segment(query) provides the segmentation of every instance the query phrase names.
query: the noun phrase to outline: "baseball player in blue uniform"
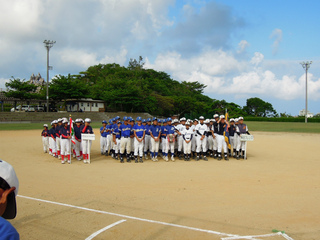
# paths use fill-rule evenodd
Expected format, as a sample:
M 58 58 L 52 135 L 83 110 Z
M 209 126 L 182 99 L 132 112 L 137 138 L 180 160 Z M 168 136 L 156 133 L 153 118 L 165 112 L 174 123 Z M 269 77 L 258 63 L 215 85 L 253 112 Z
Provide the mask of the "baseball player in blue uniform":
M 236 130 L 236 132 L 238 136 L 238 142 L 236 150 L 236 158 L 239 160 L 241 158 L 245 159 L 245 143 L 244 141 L 240 141 L 240 138 L 242 134 L 246 134 L 250 135 L 249 131 L 248 133 L 248 128 L 246 124 L 243 123 L 243 117 L 239 117 L 238 120 L 238 124 Z M 242 156 L 241 153 L 241 149 L 242 151 Z M 240 156 L 239 154 L 240 151 Z
M 133 118 L 131 117 L 129 117 L 129 123 L 131 126 L 131 130 L 130 135 L 131 145 L 130 143 L 131 148 L 130 157 L 132 161 L 134 158 L 135 147 L 134 140 L 135 138 L 133 128 L 135 124 L 135 122 Z
M 167 149 L 167 143 L 166 139 L 167 133 L 167 119 L 164 119 L 162 120 L 163 124 L 161 127 L 161 145 L 162 155 L 163 159 L 166 159 L 167 153 L 168 152 Z
M 100 149 L 101 155 L 104 155 L 106 151 L 107 137 L 107 123 L 104 119 L 102 122 L 102 127 L 100 129 L 100 135 L 101 133 L 100 140 Z
M 114 158 L 117 159 L 118 159 L 120 152 L 120 147 L 121 135 L 121 131 L 120 133 L 119 128 L 121 125 L 122 124 L 121 121 L 118 121 L 116 125 L 118 126 L 116 127 L 113 126 L 113 134 L 112 132 L 114 147 Z M 123 163 L 123 160 L 122 161 Z
M 131 141 L 130 137 L 131 133 L 131 128 L 132 128 L 130 124 L 128 124 L 128 118 L 125 116 L 123 119 L 124 122 L 121 126 L 120 124 L 119 131 L 121 132 L 120 151 L 120 162 L 122 163 L 124 162 L 123 158 L 126 150 L 127 156 L 127 162 L 131 162 L 130 158 L 131 146 Z
M 59 117 L 58 122 L 55 128 L 56 136 L 56 145 L 58 158 L 61 159 L 61 150 L 60 135 L 60 130 L 62 126 L 62 122 L 63 120 L 64 119 L 60 118 Z
M 229 160 L 228 155 L 227 145 L 225 139 L 224 133 L 228 126 L 228 124 L 225 119 L 225 116 L 221 114 L 220 118 L 217 123 L 217 135 L 216 135 L 218 147 L 217 145 L 218 159 L 219 160 L 223 159 L 222 158 L 222 147 L 224 151 L 224 159 L 228 161 Z
M 133 127 L 134 137 L 134 151 L 135 163 L 138 163 L 138 153 L 139 155 L 139 160 L 142 164 L 143 160 L 142 159 L 143 155 L 144 147 L 145 127 L 142 124 L 142 119 L 141 117 L 137 117 L 137 125 L 136 123 Z
M 80 119 L 76 119 L 75 121 L 76 125 L 74 127 L 75 144 L 75 147 L 76 157 L 78 161 L 82 160 L 82 152 L 81 135 L 81 131 L 80 129 L 81 125 L 81 121 Z
M 108 156 L 109 154 L 110 148 L 111 150 L 112 140 L 112 121 L 110 118 L 109 123 L 106 127 L 107 129 L 106 145 L 105 151 L 105 155 Z
M 172 125 L 172 120 L 171 118 L 167 118 L 167 125 L 165 129 L 166 139 L 166 145 L 167 143 L 165 154 L 165 161 L 168 161 L 168 153 L 170 149 L 171 155 L 171 160 L 174 161 L 175 161 L 174 155 L 175 139 L 175 127 L 176 126 Z
M 145 159 L 148 159 L 147 154 L 149 149 L 150 152 L 151 150 L 151 138 L 149 130 L 151 126 L 151 118 L 146 119 L 147 123 L 145 126 L 145 134 L 144 151 Z
M 229 136 L 231 148 L 230 150 L 229 148 L 229 157 L 234 156 L 232 157 L 236 157 L 236 147 L 234 139 L 235 131 L 236 133 L 235 121 L 232 117 L 230 120 L 230 125 L 228 130 L 229 132 Z M 232 148 L 233 150 L 232 156 L 231 154 L 231 150 Z
M 161 128 L 158 124 L 157 122 L 157 118 L 155 116 L 153 119 L 153 124 L 150 126 L 149 131 L 151 138 L 151 144 L 152 148 L 151 149 L 151 153 L 152 161 L 158 161 L 158 153 L 160 140 Z
M 56 121 L 58 120 L 53 120 L 51 124 L 52 128 L 49 131 L 50 136 L 49 141 L 50 146 L 52 155 L 53 157 L 58 158 L 56 144 L 56 132 L 55 128 L 56 128 L 58 122 Z

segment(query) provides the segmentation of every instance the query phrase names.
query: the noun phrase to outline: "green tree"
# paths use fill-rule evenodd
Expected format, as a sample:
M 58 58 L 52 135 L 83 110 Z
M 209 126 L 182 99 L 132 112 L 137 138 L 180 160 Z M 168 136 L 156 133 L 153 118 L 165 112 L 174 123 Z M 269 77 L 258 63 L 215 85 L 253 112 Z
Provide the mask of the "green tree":
M 254 98 L 247 99 L 246 105 L 244 108 L 244 109 L 248 115 L 254 116 L 265 117 L 272 117 L 277 115 L 277 112 L 276 112 L 271 104 L 262 100 L 262 99 L 256 97 Z
M 9 82 L 5 83 L 6 88 L 10 89 L 5 93 L 5 97 L 10 97 L 17 98 L 24 101 L 27 101 L 27 104 L 29 104 L 29 100 L 34 99 L 40 99 L 41 95 L 40 94 L 36 92 L 37 88 L 36 84 L 32 84 L 24 79 L 22 81 L 21 79 L 12 77 Z
M 50 83 L 49 90 L 49 97 L 54 100 L 57 101 L 64 101 L 64 107 L 67 99 L 78 99 L 88 97 L 88 89 L 86 84 L 81 81 L 75 76 L 73 76 L 69 74 L 68 76 L 64 76 L 60 75 L 56 76 Z

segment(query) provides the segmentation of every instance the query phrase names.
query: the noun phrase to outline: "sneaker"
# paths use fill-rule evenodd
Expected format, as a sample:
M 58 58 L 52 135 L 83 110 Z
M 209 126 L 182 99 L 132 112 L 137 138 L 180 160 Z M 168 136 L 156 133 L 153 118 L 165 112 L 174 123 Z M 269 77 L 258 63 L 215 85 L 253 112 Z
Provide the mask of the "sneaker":
M 87 160 L 83 160 L 84 163 L 87 163 Z
M 173 155 L 171 158 L 172 161 L 175 161 L 175 159 Z
M 71 164 L 71 160 L 66 161 L 69 163 L 67 164 Z
M 145 160 L 148 160 L 148 156 L 146 155 L 144 156 Z
M 198 155 L 196 158 L 196 161 L 199 161 L 200 159 L 200 157 Z
M 168 162 L 168 158 L 169 157 L 165 156 L 164 160 Z
M 154 157 L 152 157 L 152 161 L 156 162 L 154 161 L 156 161 Z
M 141 156 L 139 161 L 141 162 L 139 163 L 143 163 L 143 160 Z
M 66 162 L 63 160 L 61 160 L 61 163 L 64 164 Z
M 220 155 L 218 155 L 218 161 L 222 160 L 222 156 Z
M 156 157 L 154 158 L 157 163 L 158 159 L 158 158 Z
M 61 156 L 59 155 L 58 154 L 58 159 L 62 160 L 61 159 Z M 56 157 L 56 156 L 55 155 L 55 157 Z
M 81 161 L 81 157 L 77 157 L 77 160 L 80 161 Z
M 138 163 L 138 159 L 135 159 L 135 163 Z
M 124 163 L 124 160 L 122 159 L 120 159 L 120 163 Z
M 226 161 L 229 161 L 228 155 L 225 155 L 224 158 Z
M 77 156 L 74 154 L 71 156 L 74 158 Z
M 204 161 L 208 161 L 208 160 L 205 155 L 203 159 Z

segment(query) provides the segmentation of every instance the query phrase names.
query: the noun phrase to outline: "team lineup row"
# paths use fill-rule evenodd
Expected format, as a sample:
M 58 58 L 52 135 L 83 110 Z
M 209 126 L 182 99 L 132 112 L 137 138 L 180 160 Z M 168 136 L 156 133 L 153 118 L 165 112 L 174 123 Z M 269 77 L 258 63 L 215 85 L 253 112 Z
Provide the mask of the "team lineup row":
M 145 119 L 137 117 L 136 121 L 130 117 L 124 117 L 121 122 L 120 117 L 116 117 L 108 121 L 103 121 L 100 130 L 100 148 L 101 154 L 109 155 L 123 163 L 126 156 L 127 163 L 134 159 L 136 163 L 143 162 L 143 157 L 148 160 L 148 154 L 153 161 L 158 161 L 159 152 L 165 161 L 171 160 L 174 161 L 176 156 L 187 161 L 192 157 L 197 160 L 203 159 L 207 161 L 207 155 L 221 161 L 222 155 L 226 161 L 232 156 L 238 159 L 245 158 L 245 143 L 239 140 L 242 134 L 250 134 L 246 125 L 241 117 L 227 121 L 224 115 L 220 115 L 215 114 L 213 119 L 205 119 L 202 116 L 197 119 L 193 120 L 182 118 L 180 120 L 168 118 L 164 119 L 151 118 Z M 42 133 L 44 152 L 49 152 L 52 156 L 60 158 L 63 164 L 66 160 L 71 164 L 71 148 L 74 157 L 87 163 L 88 162 L 91 145 L 91 141 L 81 141 L 81 133 L 94 134 L 90 125 L 91 121 L 88 117 L 84 121 L 81 119 L 76 119 L 75 123 L 65 118 L 56 120 L 51 123 L 52 128 L 48 131 L 48 126 L 45 125 Z M 223 149 L 224 157 L 222 154 Z

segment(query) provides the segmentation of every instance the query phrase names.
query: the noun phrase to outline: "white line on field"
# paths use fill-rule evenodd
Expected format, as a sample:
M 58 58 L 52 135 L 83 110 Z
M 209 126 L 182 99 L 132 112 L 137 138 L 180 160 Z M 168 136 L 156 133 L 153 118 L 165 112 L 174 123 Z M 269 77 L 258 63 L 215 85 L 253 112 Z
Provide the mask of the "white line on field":
M 132 219 L 134 220 L 146 222 L 159 224 L 174 227 L 186 229 L 196 231 L 208 233 L 222 236 L 226 236 L 230 238 L 221 238 L 224 239 L 243 239 L 243 237 L 247 238 L 248 239 L 253 239 L 258 236 L 242 236 L 233 234 L 229 234 L 215 231 L 198 228 L 175 224 L 169 223 L 153 220 L 140 218 L 126 215 L 109 212 L 93 209 L 77 206 L 63 203 L 46 200 L 30 197 L 26 196 L 18 195 L 18 197 L 48 203 L 67 207 L 79 209 L 83 210 L 88 211 L 104 214 L 116 216 L 123 218 Z M 278 234 L 288 240 L 294 240 L 286 234 L 284 233 L 279 232 Z M 266 235 L 258 235 L 262 237 Z M 268 235 L 270 234 L 265 234 Z
M 196 231 L 208 233 L 223 236 L 233 237 L 237 237 L 240 235 L 230 234 L 215 231 L 198 228 L 175 224 L 169 223 L 153 220 L 145 219 L 126 215 L 109 212 L 98 210 L 82 207 L 63 203 L 46 200 L 30 197 L 26 196 L 18 195 L 18 197 L 42 202 L 49 203 L 62 206 L 79 209 L 98 213 L 111 215 L 116 216 L 123 218 L 146 222 L 159 224 L 174 227 L 186 229 Z
M 98 235 L 103 232 L 121 223 L 126 221 L 127 220 L 123 219 L 119 221 L 118 221 L 103 228 L 99 230 L 92 234 L 87 238 L 84 240 L 91 240 Z

